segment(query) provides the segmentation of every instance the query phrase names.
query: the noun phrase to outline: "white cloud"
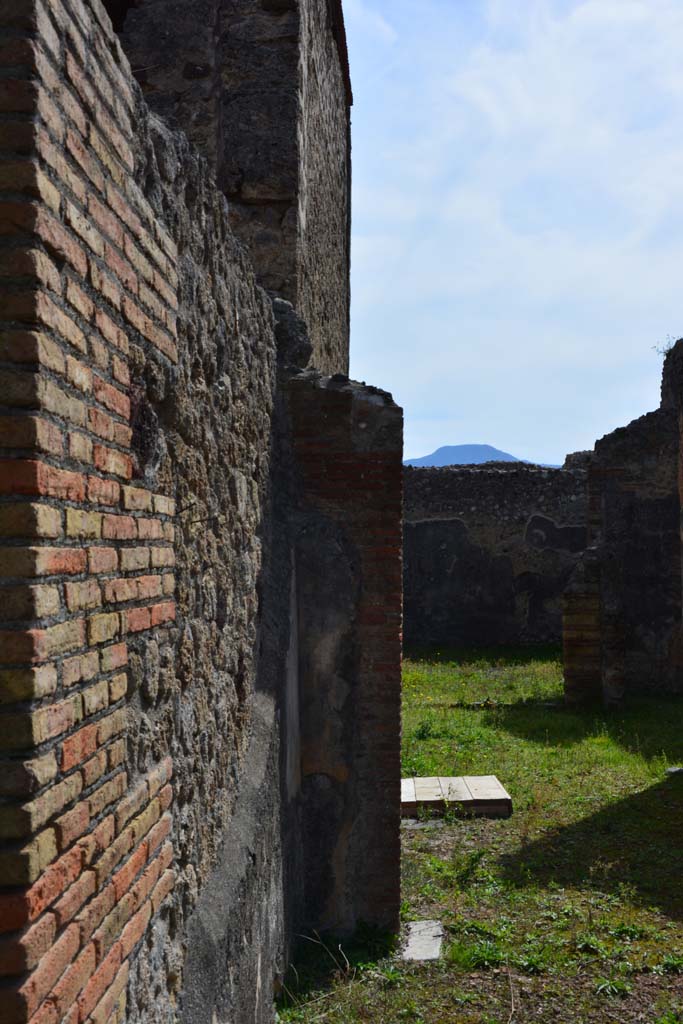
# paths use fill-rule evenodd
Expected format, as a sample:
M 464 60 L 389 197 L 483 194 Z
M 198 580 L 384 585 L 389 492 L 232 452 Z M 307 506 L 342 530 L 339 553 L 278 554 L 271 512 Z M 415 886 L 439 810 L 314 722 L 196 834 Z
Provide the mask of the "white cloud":
M 388 20 L 368 3 L 364 0 L 345 0 L 344 5 L 345 19 L 350 30 L 368 33 L 383 42 L 391 44 L 397 40 L 397 33 Z
M 658 365 L 650 346 L 683 332 L 680 287 L 683 242 L 683 6 L 679 0 L 503 0 L 453 4 L 448 0 L 375 0 L 375 15 L 391 17 L 394 63 L 383 90 L 356 91 L 354 150 L 356 185 L 352 372 L 392 388 L 405 405 L 408 437 L 418 430 L 426 450 L 442 443 L 487 441 L 509 449 L 506 432 L 527 451 L 552 462 L 590 433 L 595 437 L 656 405 Z M 353 38 L 362 28 L 355 3 L 349 0 L 353 78 L 363 84 L 377 63 Z M 495 415 L 504 436 L 477 436 Z M 549 386 L 559 415 L 550 416 L 546 405 Z M 458 425 L 458 436 L 445 436 L 446 424 Z M 436 419 L 422 415 L 425 407 L 438 412 Z

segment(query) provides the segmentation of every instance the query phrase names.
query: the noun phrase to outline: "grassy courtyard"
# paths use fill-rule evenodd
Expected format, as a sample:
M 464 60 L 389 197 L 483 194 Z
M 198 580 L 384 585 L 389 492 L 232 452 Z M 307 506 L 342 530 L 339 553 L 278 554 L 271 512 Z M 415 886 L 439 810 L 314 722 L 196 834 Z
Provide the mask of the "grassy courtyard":
M 528 652 L 433 652 L 412 656 L 404 665 L 403 775 L 497 774 L 512 796 L 516 812 L 510 820 L 425 820 L 403 828 L 403 920 L 439 918 L 448 936 L 440 963 L 411 965 L 400 962 L 386 937 L 366 934 L 346 943 L 304 941 L 297 967 L 289 974 L 279 1010 L 280 1021 L 339 1024 L 412 1021 L 427 1024 L 518 1024 L 533 1022 L 683 1024 L 683 776 L 665 776 L 666 767 L 683 763 L 683 702 L 653 701 L 634 703 L 623 713 L 577 712 L 563 707 L 561 668 L 556 650 Z

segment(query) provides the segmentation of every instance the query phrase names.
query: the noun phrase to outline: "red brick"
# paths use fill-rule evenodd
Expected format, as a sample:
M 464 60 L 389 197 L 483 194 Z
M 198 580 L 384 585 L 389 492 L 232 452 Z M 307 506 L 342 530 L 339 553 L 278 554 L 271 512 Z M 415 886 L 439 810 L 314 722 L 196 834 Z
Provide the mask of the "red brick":
M 111 306 L 118 310 L 120 309 L 122 298 L 121 290 L 110 275 L 102 270 L 98 263 L 93 259 L 90 260 L 90 279 L 93 286 Z
M 173 869 L 166 870 L 153 890 L 151 899 L 154 913 L 156 913 L 165 899 L 173 890 L 175 883 L 175 873 Z
M 133 294 L 137 294 L 138 288 L 138 280 L 136 272 L 131 266 L 129 262 L 121 257 L 112 246 L 106 245 L 104 258 L 107 266 L 118 278 L 123 285 Z
M 175 564 L 175 554 L 173 549 L 169 547 L 151 547 L 151 565 L 156 568 L 167 567 L 173 567 Z
M 123 486 L 123 505 L 125 509 L 133 511 L 150 511 L 152 507 L 152 493 L 148 490 L 143 488 L 130 486 Z
M 15 329 L 1 331 L 0 336 L 0 352 L 4 361 L 44 366 L 60 374 L 65 373 L 65 358 L 61 347 L 44 334 L 38 332 Z M 8 251 L 14 254 L 14 249 Z
M 66 135 L 66 146 L 68 151 L 99 191 L 103 191 L 105 179 L 96 162 L 87 151 L 81 139 L 76 132 L 69 129 Z
M 91 680 L 99 671 L 97 651 L 93 651 L 64 660 L 62 664 L 62 683 L 64 687 L 69 687 L 83 680 Z
M 113 876 L 112 881 L 114 885 L 117 900 L 121 899 L 126 892 L 131 888 L 134 880 L 141 871 L 147 862 L 147 845 L 144 841 L 135 851 L 121 869 Z
M 39 86 L 36 81 L 21 79 L 16 80 L 8 79 L 3 79 L 0 88 L 0 111 L 15 113 L 33 113 L 37 109 L 39 92 Z
M 129 342 L 126 332 L 121 329 L 117 325 L 103 309 L 97 309 L 95 319 L 97 328 L 105 339 L 112 345 L 124 353 L 128 354 L 129 348 Z
M 101 606 L 102 602 L 102 597 L 99 585 L 95 579 L 89 579 L 83 582 L 65 584 L 65 595 L 67 607 L 72 612 Z
M 138 545 L 125 548 L 120 551 L 120 567 L 123 572 L 135 571 L 148 568 L 150 559 L 150 550 L 147 546 Z
M 113 842 L 115 835 L 115 821 L 113 815 L 109 815 L 103 819 L 94 831 L 93 835 L 99 851 L 103 851 Z M 125 745 L 125 741 L 117 741 Z
M 168 810 L 172 802 L 173 792 L 171 785 L 166 785 L 161 790 L 158 797 L 162 811 Z
M 151 625 L 155 626 L 166 622 L 175 620 L 176 614 L 176 606 L 174 601 L 167 601 L 152 606 L 151 611 Z
M 42 495 L 76 501 L 83 501 L 85 497 L 85 478 L 82 474 L 56 468 L 35 460 L 20 460 L 0 459 L 0 494 Z
M 13 992 L 9 989 L 4 993 L 5 1003 L 3 1009 L 10 1021 L 18 1019 L 14 1016 L 18 1008 L 27 1017 L 31 1016 L 38 1008 L 55 983 L 76 956 L 79 944 L 79 932 L 77 926 L 71 925 L 66 930 L 42 958 L 37 968 L 19 988 Z
M 0 647 L 4 661 L 9 664 L 19 664 L 23 662 L 41 662 L 83 646 L 85 639 L 83 624 L 80 620 L 72 620 L 42 629 L 7 631 L 0 631 Z
M 103 518 L 103 528 L 102 532 L 105 539 L 111 539 L 128 540 L 135 539 L 137 535 L 136 524 L 135 520 L 131 516 L 115 515 L 105 515 Z
M 88 425 L 90 430 L 105 440 L 112 441 L 114 436 L 114 421 L 110 415 L 97 408 L 90 407 L 88 410 Z
M 104 582 L 104 593 L 105 601 L 109 603 L 120 603 L 138 599 L 138 590 L 137 581 L 134 579 L 121 578 Z
M 112 678 L 109 682 L 109 703 L 115 703 L 122 699 L 126 696 L 128 688 L 128 678 L 126 673 L 122 673 Z
M 107 770 L 108 759 L 106 750 L 100 750 L 94 757 L 84 763 L 81 768 L 81 774 L 83 778 L 84 787 L 88 788 L 101 778 Z
M 90 465 L 92 461 L 93 444 L 90 438 L 83 434 L 70 431 L 68 440 L 69 444 L 69 457 L 83 464 Z
M 109 884 L 79 912 L 76 919 L 80 932 L 81 945 L 85 944 L 113 908 L 115 903 L 114 885 Z
M 62 771 L 67 772 L 83 762 L 93 755 L 97 748 L 98 723 L 95 723 L 84 727 L 66 739 L 62 745 L 61 762 Z
M 94 871 L 86 871 L 63 895 L 54 906 L 53 911 L 55 915 L 60 929 L 73 920 L 87 899 L 96 892 L 96 877 Z
M 138 599 L 143 600 L 161 595 L 162 586 L 161 585 L 161 577 L 158 575 L 152 575 L 148 576 L 143 576 L 136 579 L 138 594 Z
M 101 445 L 96 444 L 94 447 L 93 456 L 94 463 L 97 468 L 104 472 L 108 472 L 126 479 L 130 479 L 132 475 L 132 460 L 130 456 L 114 449 L 107 448 Z
M 110 206 L 136 237 L 140 237 L 144 231 L 142 223 L 137 215 L 131 207 L 127 199 L 121 195 L 114 185 L 107 183 L 107 200 Z
M 154 510 L 159 515 L 163 515 L 174 516 L 176 511 L 175 500 L 172 498 L 165 495 L 155 494 L 154 497 Z
M 37 249 L 19 249 L 14 248 L 0 252 L 0 276 L 16 278 L 20 276 L 35 279 L 48 288 L 57 295 L 61 295 L 62 289 L 61 277 L 55 265 L 47 254 Z M 6 166 L 0 163 L 0 175 Z
M 65 1024 L 75 1024 L 78 1020 L 78 1007 L 73 1005 L 78 995 L 82 990 L 93 973 L 96 966 L 96 957 L 94 944 L 89 944 L 59 980 L 55 986 L 49 998 L 49 1002 L 53 1003 L 61 1021 Z
M 124 762 L 126 754 L 126 746 L 124 740 L 117 740 L 107 748 L 107 752 L 108 768 L 110 772 L 113 769 Z
M 125 711 L 119 710 L 100 720 L 99 724 L 98 739 L 99 744 L 104 744 L 113 736 L 118 734 L 124 731 L 126 727 Z
M 112 358 L 112 372 L 114 377 L 118 382 L 127 387 L 130 383 L 130 373 L 127 362 L 114 355 Z
M 34 968 L 42 957 L 50 948 L 55 938 L 57 927 L 55 916 L 51 914 L 45 914 L 39 920 L 20 935 L 0 940 L 0 975 L 19 975 Z
M 152 915 L 152 907 L 150 902 L 146 902 L 141 909 L 126 926 L 123 931 L 121 937 L 121 946 L 124 957 L 128 957 L 134 948 L 143 936 Z
M 41 549 L 42 558 L 39 562 L 39 567 L 44 575 L 76 574 L 84 571 L 86 562 L 85 553 L 82 549 L 66 548 L 53 548 L 49 549 Z
M 107 408 L 111 411 L 127 419 L 130 417 L 130 400 L 120 391 L 109 384 L 97 375 L 93 375 L 93 388 L 96 399 Z
M 115 243 L 119 249 L 123 248 L 124 232 L 121 224 L 113 213 L 104 206 L 95 196 L 91 194 L 88 201 L 88 211 L 93 220 L 109 239 Z
M 73 194 L 79 201 L 83 202 L 90 186 L 86 184 L 81 175 L 73 170 L 65 158 L 61 149 L 57 149 L 52 143 L 48 134 L 41 125 L 37 132 L 36 147 L 39 154 L 52 169 L 60 180 Z
M 149 773 L 148 780 L 149 791 L 151 796 L 155 796 L 158 791 L 169 782 L 173 774 L 173 759 L 169 756 L 161 761 L 158 766 Z
M 88 828 L 90 823 L 89 809 L 87 801 L 80 803 L 74 808 L 56 820 L 55 826 L 58 848 L 61 852 L 69 848 L 75 840 L 84 835 Z
M 125 792 L 127 778 L 125 771 L 115 776 L 106 782 L 91 794 L 90 799 L 90 813 L 93 818 L 98 816 L 102 811 L 106 807 L 122 797 Z M 99 870 L 99 861 L 95 868 Z
M 138 538 L 143 539 L 160 540 L 164 539 L 162 524 L 160 520 L 154 519 L 141 518 L 137 520 L 138 534 Z
M 101 680 L 94 685 L 82 691 L 83 707 L 85 716 L 91 716 L 108 707 L 109 699 L 109 683 L 105 680 Z M 102 627 L 102 634 L 106 636 L 114 626 L 118 631 L 118 615 L 113 615 L 112 618 L 117 620 L 115 624 L 104 623 Z M 93 638 L 98 635 L 95 629 L 93 631 Z M 93 620 L 91 619 L 88 627 L 92 626 Z M 105 618 L 110 619 L 109 614 Z
M 104 255 L 104 241 L 101 235 L 93 226 L 90 220 L 75 206 L 67 200 L 65 203 L 66 221 L 68 225 L 83 241 L 95 255 L 100 256 Z
M 34 215 L 34 232 L 45 244 L 49 252 L 53 253 L 60 259 L 66 260 L 81 277 L 86 278 L 88 262 L 85 253 L 79 244 L 64 228 L 62 224 L 43 208 L 39 208 Z
M 139 632 L 150 628 L 151 623 L 150 608 L 134 608 L 121 613 L 122 621 L 124 625 L 124 631 L 129 632 Z
M 120 485 L 117 481 L 107 480 L 92 476 L 87 477 L 88 497 L 89 501 L 107 506 L 114 506 L 118 505 L 120 497 Z
M 130 427 L 118 422 L 114 422 L 114 435 L 113 439 L 115 444 L 124 448 L 130 448 L 132 439 L 132 430 Z
M 133 899 L 135 910 L 139 909 L 150 895 L 163 870 L 160 858 L 156 857 L 129 891 Z
M 128 652 L 126 643 L 120 643 L 105 648 L 100 652 L 101 666 L 101 672 L 106 673 L 128 665 Z
M 92 1012 L 88 1024 L 114 1024 L 113 1014 L 121 1003 L 125 1006 L 126 993 L 125 989 L 127 984 L 129 972 L 129 964 L 127 960 L 119 970 L 112 984 L 102 997 L 100 1001 Z M 119 1016 L 116 1021 L 122 1021 L 123 1017 Z
M 106 345 L 96 337 L 90 336 L 90 351 L 92 360 L 95 366 L 100 370 L 105 372 L 109 369 L 110 361 L 109 352 Z
M 94 303 L 88 295 L 71 279 L 68 279 L 66 289 L 66 296 L 67 300 L 81 315 L 86 321 L 90 321 L 94 318 L 95 308 Z
M 172 818 L 170 814 L 166 813 L 150 831 L 147 838 L 149 854 L 151 856 L 164 841 L 171 832 L 172 824 Z
M 86 985 L 78 998 L 80 1020 L 84 1022 L 116 977 L 122 961 L 122 946 L 117 943 L 112 949 Z
M 0 447 L 13 448 L 25 448 L 37 450 L 59 456 L 63 456 L 64 440 L 62 432 L 59 427 L 47 420 L 34 416 L 2 416 L 0 420 Z

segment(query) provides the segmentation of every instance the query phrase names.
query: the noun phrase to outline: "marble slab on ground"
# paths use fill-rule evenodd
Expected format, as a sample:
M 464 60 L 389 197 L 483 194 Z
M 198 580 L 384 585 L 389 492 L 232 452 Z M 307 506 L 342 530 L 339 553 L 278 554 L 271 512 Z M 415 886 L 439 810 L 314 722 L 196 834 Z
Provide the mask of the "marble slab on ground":
M 406 961 L 431 961 L 439 959 L 444 937 L 444 930 L 442 924 L 435 920 L 410 922 L 407 929 L 407 936 L 402 952 L 402 959 Z
M 448 806 L 465 814 L 490 817 L 509 817 L 513 811 L 511 798 L 496 776 L 441 777 L 418 777 L 401 779 L 402 817 L 417 817 L 420 809 L 442 814 Z

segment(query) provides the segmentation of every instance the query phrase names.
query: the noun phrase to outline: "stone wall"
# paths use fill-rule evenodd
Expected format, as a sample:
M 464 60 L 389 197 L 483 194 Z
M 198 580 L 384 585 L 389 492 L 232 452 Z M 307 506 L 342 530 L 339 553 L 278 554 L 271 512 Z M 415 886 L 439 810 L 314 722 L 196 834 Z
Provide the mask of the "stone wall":
M 405 468 L 404 591 L 404 633 L 407 645 L 436 644 L 448 646 L 557 642 L 561 639 L 562 594 L 586 542 L 585 472 L 581 469 L 552 470 L 526 464 L 490 463 L 479 467 Z
M 292 310 L 278 306 L 279 323 L 231 227 L 228 207 L 203 158 L 147 109 L 100 0 L 22 0 L 0 8 L 0 109 L 0 380 L 0 597 L 0 1024 L 269 1021 L 276 978 L 285 970 L 289 939 L 302 925 L 349 929 L 362 920 L 395 927 L 398 919 L 398 825 L 401 416 L 388 397 L 340 379 L 299 372 L 313 347 Z M 333 761 L 315 763 L 310 736 L 335 736 Z M 335 686 L 323 671 L 314 638 L 334 652 Z M 328 549 L 310 548 L 309 537 L 328 537 Z M 327 851 L 317 875 L 310 870 L 322 845 Z M 325 828 L 311 823 L 325 809 Z
M 598 441 L 590 458 L 588 473 L 591 545 L 568 590 L 564 630 L 566 695 L 574 700 L 605 699 L 609 704 L 651 690 L 679 692 L 683 684 L 681 636 L 681 567 L 679 473 L 680 428 L 677 401 L 680 385 L 681 342 L 665 361 L 661 407 Z
M 209 159 L 219 185 L 230 201 L 231 225 L 250 251 L 260 284 L 292 303 L 308 325 L 314 351 L 314 363 L 323 373 L 348 372 L 350 173 L 349 111 L 351 100 L 343 21 L 339 0 L 166 0 L 138 0 L 124 18 L 122 40 L 150 106 L 170 123 L 183 129 Z

